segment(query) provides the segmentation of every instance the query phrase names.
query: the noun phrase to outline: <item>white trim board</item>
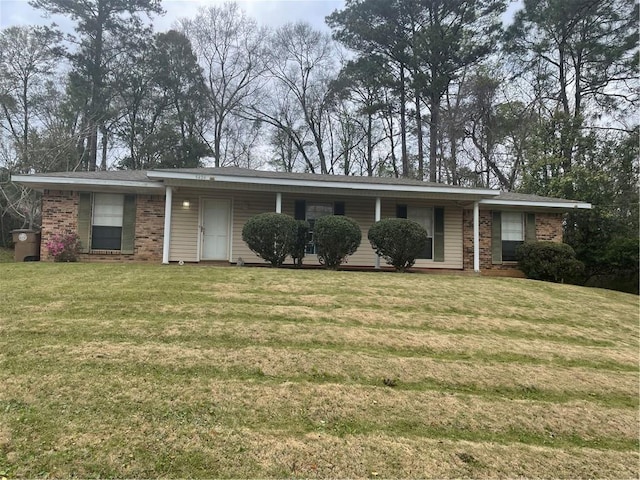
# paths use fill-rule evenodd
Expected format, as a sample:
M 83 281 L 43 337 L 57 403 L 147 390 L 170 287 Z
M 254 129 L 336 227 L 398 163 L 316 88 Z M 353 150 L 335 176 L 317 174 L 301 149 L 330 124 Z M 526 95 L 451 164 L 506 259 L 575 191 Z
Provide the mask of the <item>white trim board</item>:
M 378 183 L 372 184 L 356 182 L 341 182 L 322 179 L 317 180 L 273 178 L 225 175 L 214 175 L 177 172 L 162 172 L 152 171 L 147 174 L 148 178 L 161 179 L 190 180 L 207 182 L 238 183 L 286 187 L 299 187 L 310 188 L 315 187 L 345 190 L 361 190 L 375 192 L 381 191 L 396 192 L 435 193 L 483 196 L 494 196 L 499 195 L 499 191 L 488 189 L 478 189 L 458 188 L 445 185 L 439 186 L 427 185 L 423 186 L 419 185 L 391 184 Z
M 552 208 L 561 208 L 566 210 L 575 209 L 591 209 L 592 207 L 591 203 L 581 202 L 571 202 L 567 201 L 563 202 L 543 201 L 510 200 L 490 199 L 484 199 L 479 201 L 479 204 L 493 206 L 491 205 L 509 207 L 529 207 Z
M 27 185 L 31 184 L 61 186 L 85 186 L 89 187 L 102 186 L 108 186 L 128 188 L 138 188 L 164 191 L 165 187 L 163 184 L 150 182 L 100 179 L 77 178 L 61 177 L 47 177 L 32 175 L 11 175 L 11 181 Z

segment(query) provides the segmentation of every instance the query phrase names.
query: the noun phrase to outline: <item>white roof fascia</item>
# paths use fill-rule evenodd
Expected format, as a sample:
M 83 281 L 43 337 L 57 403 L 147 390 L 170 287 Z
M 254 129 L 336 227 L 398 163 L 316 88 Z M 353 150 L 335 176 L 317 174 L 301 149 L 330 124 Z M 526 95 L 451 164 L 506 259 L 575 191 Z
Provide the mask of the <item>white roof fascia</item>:
M 305 187 L 309 188 L 316 187 L 355 190 L 411 192 L 420 193 L 438 193 L 467 195 L 492 196 L 499 195 L 499 191 L 488 189 L 477 189 L 455 188 L 444 186 L 435 187 L 430 185 L 375 184 L 352 182 L 341 182 L 326 180 L 291 179 L 222 175 L 199 174 L 180 172 L 148 172 L 148 178 L 177 179 L 185 179 L 234 183 L 257 184 L 287 187 Z
M 138 188 L 158 190 L 164 191 L 164 185 L 147 182 L 98 179 L 59 177 L 47 177 L 31 175 L 11 175 L 11 182 L 27 184 L 65 185 L 78 186 L 108 186 L 119 187 Z
M 553 208 L 574 209 L 592 209 L 592 204 L 584 202 L 563 202 L 541 201 L 510 200 L 491 199 L 483 199 L 478 202 L 482 205 L 509 206 Z

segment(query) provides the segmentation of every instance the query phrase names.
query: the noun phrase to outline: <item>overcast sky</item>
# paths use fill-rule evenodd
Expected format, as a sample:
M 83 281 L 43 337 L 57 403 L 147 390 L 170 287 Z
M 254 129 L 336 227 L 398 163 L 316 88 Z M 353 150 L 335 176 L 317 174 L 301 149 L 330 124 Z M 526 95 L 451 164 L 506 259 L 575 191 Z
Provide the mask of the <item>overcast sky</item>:
M 310 23 L 317 28 L 327 28 L 324 22 L 324 18 L 335 10 L 344 7 L 344 0 L 237 0 L 240 7 L 261 24 L 276 27 L 286 23 L 302 20 Z M 0 0 L 0 29 L 13 25 L 38 24 L 50 24 L 53 20 L 64 30 L 71 31 L 73 23 L 65 19 L 57 16 L 50 19 L 43 18 L 43 12 L 32 8 L 26 0 Z M 171 28 L 173 24 L 177 19 L 185 17 L 193 17 L 201 6 L 223 3 L 223 0 L 163 0 L 162 5 L 167 14 L 154 18 L 155 31 L 165 31 Z

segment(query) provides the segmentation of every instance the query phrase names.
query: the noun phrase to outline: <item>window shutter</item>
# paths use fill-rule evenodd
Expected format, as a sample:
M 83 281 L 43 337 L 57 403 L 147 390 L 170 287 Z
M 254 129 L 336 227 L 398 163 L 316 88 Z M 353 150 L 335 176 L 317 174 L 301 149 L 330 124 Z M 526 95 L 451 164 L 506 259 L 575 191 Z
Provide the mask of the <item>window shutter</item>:
M 434 210 L 434 262 L 444 262 L 444 247 L 445 243 L 444 232 L 444 207 L 435 207 Z
M 122 235 L 121 254 L 134 254 L 135 236 L 136 205 L 136 195 L 125 195 L 124 200 L 122 230 Z
M 536 218 L 534 213 L 527 213 L 525 223 L 525 242 L 532 242 L 537 240 L 536 233 Z
M 294 217 L 297 220 L 305 220 L 306 218 L 306 202 L 303 200 L 296 200 L 295 202 Z
M 335 202 L 334 205 L 334 215 L 338 215 L 343 216 L 345 215 L 345 202 Z
M 91 230 L 92 202 L 92 195 L 89 193 L 79 193 L 77 227 L 77 231 L 81 244 L 81 253 L 89 253 L 91 244 L 90 234 Z
M 407 205 L 396 205 L 396 218 L 407 218 Z
M 502 243 L 501 220 L 501 211 L 492 211 L 492 236 L 491 241 L 492 263 L 495 264 L 502 264 Z

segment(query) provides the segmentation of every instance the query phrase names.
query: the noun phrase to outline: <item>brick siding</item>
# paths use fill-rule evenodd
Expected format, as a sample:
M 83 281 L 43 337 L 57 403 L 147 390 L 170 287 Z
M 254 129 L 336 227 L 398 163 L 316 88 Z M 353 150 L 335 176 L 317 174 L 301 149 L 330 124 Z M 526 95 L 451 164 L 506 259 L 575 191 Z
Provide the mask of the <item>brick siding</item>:
M 77 217 L 79 196 L 78 192 L 54 191 L 45 190 L 42 199 L 42 220 L 41 235 L 40 256 L 42 261 L 51 261 L 54 259 L 49 256 L 46 244 L 50 239 L 51 235 L 56 234 L 68 234 L 77 232 Z
M 500 273 L 500 271 L 507 272 L 517 270 L 517 266 L 513 263 L 509 262 L 502 264 L 492 264 L 491 240 L 492 220 L 491 210 L 480 210 L 479 214 L 480 256 L 480 271 Z M 540 241 L 547 241 L 562 242 L 563 236 L 563 214 L 559 213 L 536 213 L 536 239 Z M 463 264 L 465 270 L 473 270 L 473 210 L 464 210 L 463 215 Z
M 134 253 L 130 255 L 124 255 L 116 252 L 100 251 L 80 255 L 80 261 L 144 261 L 161 262 L 162 254 L 164 223 L 164 196 L 138 195 L 136 199 L 136 227 L 134 247 Z M 45 191 L 42 198 L 42 228 L 41 261 L 53 261 L 46 248 L 46 243 L 53 233 L 70 233 L 77 232 L 77 225 L 79 192 L 57 191 Z

